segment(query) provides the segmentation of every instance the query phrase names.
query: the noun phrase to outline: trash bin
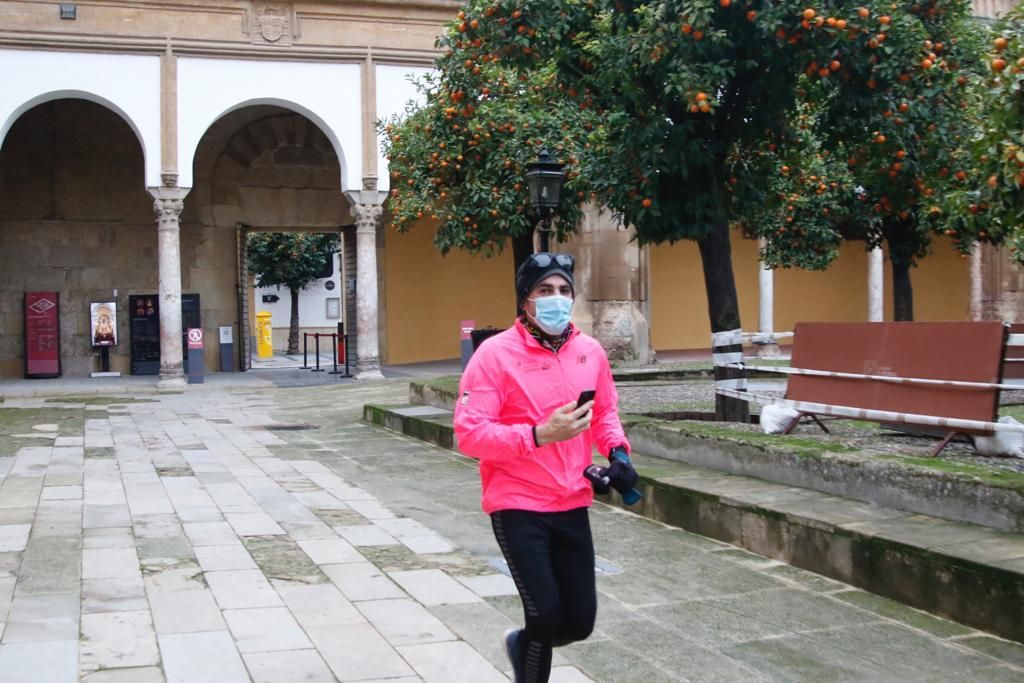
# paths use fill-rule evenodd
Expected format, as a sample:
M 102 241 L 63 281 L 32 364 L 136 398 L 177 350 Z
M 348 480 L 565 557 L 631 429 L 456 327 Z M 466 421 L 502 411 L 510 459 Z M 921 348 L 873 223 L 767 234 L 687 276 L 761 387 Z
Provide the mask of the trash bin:
M 269 312 L 259 312 L 256 314 L 257 320 L 257 354 L 260 359 L 273 358 L 272 326 L 271 322 L 272 314 Z
M 478 349 L 481 343 L 488 338 L 504 331 L 505 330 L 491 327 L 480 329 L 473 329 L 470 334 L 472 346 L 474 352 Z

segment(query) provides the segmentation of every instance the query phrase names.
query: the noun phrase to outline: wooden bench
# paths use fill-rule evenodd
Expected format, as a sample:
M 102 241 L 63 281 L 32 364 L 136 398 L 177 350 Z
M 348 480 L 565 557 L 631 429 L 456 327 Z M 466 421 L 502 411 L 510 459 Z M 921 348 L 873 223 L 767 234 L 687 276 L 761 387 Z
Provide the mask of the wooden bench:
M 787 384 L 786 399 L 797 401 L 897 413 L 907 417 L 898 421 L 898 429 L 942 437 L 932 455 L 938 454 L 955 435 L 991 435 L 991 430 L 942 427 L 938 422 L 945 418 L 991 423 L 998 418 L 999 387 L 969 387 L 933 384 L 899 383 L 897 378 L 1000 384 L 1007 334 L 1007 327 L 999 322 L 960 322 L 938 323 L 895 322 L 891 323 L 800 323 L 796 324 L 791 364 L 792 368 L 871 376 L 875 379 L 809 375 L 791 375 Z M 809 417 L 827 432 L 820 415 L 803 410 L 786 427 L 785 434 L 793 430 L 803 418 Z M 887 426 L 897 426 L 892 422 L 877 420 Z

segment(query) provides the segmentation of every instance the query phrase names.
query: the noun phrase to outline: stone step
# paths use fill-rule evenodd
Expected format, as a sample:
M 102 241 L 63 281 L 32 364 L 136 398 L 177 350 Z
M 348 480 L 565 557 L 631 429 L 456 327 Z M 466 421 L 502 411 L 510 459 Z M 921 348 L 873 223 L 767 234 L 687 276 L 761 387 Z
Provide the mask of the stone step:
M 627 510 L 667 524 L 739 546 L 751 551 L 1010 639 L 1024 643 L 1024 620 L 1020 619 L 1024 596 L 1024 535 L 855 500 L 804 487 L 797 487 L 640 453 L 636 459 L 644 500 Z M 451 411 L 422 405 L 365 405 L 364 420 L 448 448 L 455 448 Z M 606 503 L 622 506 L 617 494 L 600 497 Z

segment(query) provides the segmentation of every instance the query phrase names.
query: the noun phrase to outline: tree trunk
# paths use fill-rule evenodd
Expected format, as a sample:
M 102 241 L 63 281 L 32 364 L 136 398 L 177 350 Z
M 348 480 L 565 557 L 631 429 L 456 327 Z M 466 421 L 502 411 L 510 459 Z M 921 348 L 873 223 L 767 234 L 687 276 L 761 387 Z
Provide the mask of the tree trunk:
M 892 273 L 894 316 L 894 321 L 914 321 L 913 304 L 913 295 L 910 269 L 910 265 L 892 259 Z
M 731 257 L 731 245 L 728 225 L 721 202 L 718 197 L 714 227 L 710 234 L 698 243 L 702 261 L 711 329 L 713 333 L 741 329 L 739 309 Z M 738 399 L 716 395 L 716 419 L 740 422 L 749 422 L 749 407 L 747 402 Z M 716 381 L 745 377 L 743 369 L 715 366 L 714 375 Z M 742 351 L 742 344 L 726 348 L 719 348 L 720 352 Z
M 295 288 L 290 288 L 291 300 L 290 323 L 287 352 L 290 355 L 298 353 L 299 347 L 299 289 Z
M 527 231 L 522 234 L 511 238 L 513 250 L 514 264 L 514 269 L 512 283 L 514 284 L 514 279 L 520 265 L 528 259 L 534 252 L 533 231 Z M 516 316 L 520 315 L 522 312 L 516 301 Z

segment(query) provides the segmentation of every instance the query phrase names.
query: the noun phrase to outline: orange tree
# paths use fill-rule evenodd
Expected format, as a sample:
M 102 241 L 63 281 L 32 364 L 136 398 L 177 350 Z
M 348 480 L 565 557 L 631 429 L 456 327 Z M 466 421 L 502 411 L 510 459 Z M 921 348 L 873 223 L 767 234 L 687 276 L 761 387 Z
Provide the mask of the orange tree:
M 588 198 L 612 208 L 635 232 L 641 244 L 696 240 L 701 257 L 712 332 L 741 328 L 731 257 L 730 225 L 742 224 L 773 238 L 766 255 L 780 265 L 822 267 L 836 252 L 838 233 L 823 217 L 842 207 L 852 188 L 825 147 L 810 154 L 791 124 L 799 119 L 797 103 L 809 88 L 861 80 L 864 93 L 884 92 L 869 77 L 877 65 L 846 68 L 840 57 L 877 38 L 879 18 L 863 15 L 855 5 L 835 2 L 820 6 L 801 0 L 665 0 L 643 3 L 621 0 L 469 0 L 438 44 L 444 50 L 436 76 L 422 84 L 427 103 L 387 129 L 393 184 L 391 207 L 399 230 L 434 217 L 440 223 L 435 241 L 442 250 L 458 247 L 491 252 L 529 231 L 521 165 L 546 145 L 568 164 L 570 176 L 559 235 L 573 230 L 580 202 Z M 925 58 L 923 36 L 917 41 L 894 40 L 879 52 L 889 55 L 893 44 L 907 43 L 905 58 Z M 718 415 L 743 419 L 746 407 L 719 400 Z M 899 12 L 897 35 L 910 30 L 909 7 Z M 864 108 L 848 107 L 845 115 L 859 120 L 874 116 Z M 780 178 L 779 163 L 797 169 L 789 178 Z M 862 121 L 850 130 L 875 129 Z
M 970 181 L 961 160 L 974 134 L 976 112 L 972 107 L 971 85 L 980 77 L 982 28 L 971 16 L 967 0 L 915 0 L 900 4 L 880 0 L 856 9 L 856 20 L 849 21 L 845 37 L 807 66 L 807 97 L 819 103 L 814 123 L 817 137 L 838 156 L 845 158 L 857 195 L 845 227 L 847 236 L 866 240 L 868 248 L 886 242 L 892 270 L 894 314 L 896 320 L 913 320 L 913 302 L 910 269 L 929 253 L 934 234 L 945 231 L 961 251 L 970 248 L 955 213 L 942 213 L 942 200 Z
M 443 254 L 454 248 L 492 256 L 512 241 L 516 267 L 532 252 L 533 222 L 524 181 L 525 166 L 545 148 L 567 165 L 563 195 L 567 197 L 553 226 L 554 238 L 561 242 L 580 220 L 580 203 L 590 188 L 579 172 L 579 149 L 588 144 L 579 131 L 594 131 L 596 119 L 594 111 L 581 108 L 555 86 L 555 70 L 550 66 L 521 73 L 505 67 L 489 54 L 477 51 L 481 40 L 463 37 L 470 22 L 459 19 L 441 42 L 447 51 L 437 62 L 438 71 L 416 82 L 424 106 L 410 105 L 406 113 L 383 126 L 392 187 L 388 203 L 395 227 L 402 232 L 426 221 L 436 225 L 435 244 Z
M 804 27 L 806 6 L 793 0 L 752 8 L 730 0 L 640 3 L 605 0 L 470 0 L 439 42 L 446 54 L 438 61 L 439 76 L 425 83 L 426 106 L 411 113 L 388 131 L 393 183 L 391 206 L 399 229 L 435 215 L 440 224 L 435 242 L 443 249 L 459 246 L 489 251 L 527 231 L 521 164 L 546 144 L 569 166 L 568 200 L 561 210 L 561 232 L 574 228 L 578 203 L 589 198 L 613 208 L 644 243 L 696 239 L 701 255 L 712 332 L 739 329 L 740 317 L 731 260 L 729 197 L 745 190 L 730 181 L 738 149 L 762 143 L 767 131 L 781 130 L 795 101 L 795 87 L 810 50 L 835 36 Z M 746 405 L 719 400 L 718 411 L 722 417 L 746 418 Z
M 985 64 L 988 75 L 974 91 L 977 133 L 969 146 L 959 151 L 957 172 L 962 179 L 947 197 L 946 214 L 952 217 L 947 228 L 965 253 L 976 242 L 1011 245 L 1015 259 L 1024 263 L 1024 6 L 1018 6 L 997 23 L 992 32 Z
M 771 268 L 799 268 L 809 270 L 825 270 L 838 255 L 840 247 L 851 226 L 861 223 L 865 213 L 845 161 L 823 147 L 814 126 L 821 103 L 806 99 L 806 81 L 798 92 L 803 96 L 785 129 L 768 133 L 762 146 L 734 150 L 729 160 L 730 176 L 727 181 L 728 209 L 746 236 L 766 238 L 766 245 L 761 254 L 762 261 Z
M 288 355 L 298 353 L 299 317 L 299 292 L 309 284 L 323 276 L 325 269 L 329 269 L 333 255 L 341 248 L 338 234 L 306 233 L 274 233 L 258 232 L 248 234 L 246 247 L 247 269 L 255 274 L 257 287 L 286 286 L 290 294 L 290 323 L 287 350 Z

